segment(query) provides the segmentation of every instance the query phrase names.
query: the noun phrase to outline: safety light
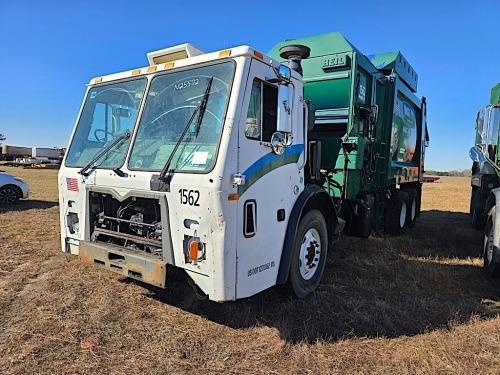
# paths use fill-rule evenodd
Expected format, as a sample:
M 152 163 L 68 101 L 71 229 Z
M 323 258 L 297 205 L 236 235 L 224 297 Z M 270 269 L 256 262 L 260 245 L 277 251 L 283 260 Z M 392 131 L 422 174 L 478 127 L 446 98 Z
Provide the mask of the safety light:
M 103 77 L 99 77 L 95 79 L 95 83 L 101 83 L 103 81 Z
M 224 50 L 219 52 L 219 57 L 229 57 L 231 55 L 231 51 L 229 48 L 228 50 Z
M 257 58 L 262 59 L 263 59 L 263 54 L 261 52 L 254 50 L 254 54 Z
M 189 257 L 190 261 L 195 261 L 199 259 L 198 252 L 199 254 L 200 246 L 200 242 L 194 240 L 190 243 L 189 248 Z
M 169 62 L 201 55 L 206 53 L 193 45 L 188 43 L 180 45 L 171 47 L 147 53 L 148 61 L 150 65 L 156 65 Z
M 141 71 L 140 69 L 137 69 L 132 71 L 132 75 L 138 75 L 142 72 Z
M 229 202 L 230 201 L 235 201 L 239 199 L 239 194 L 235 193 L 236 194 L 228 194 L 227 198 Z
M 164 68 L 166 69 L 173 68 L 175 64 L 173 63 L 175 62 L 167 62 L 166 64 L 165 62 Z
M 157 70 L 157 66 L 155 65 L 153 66 L 151 66 L 147 68 L 147 72 L 153 72 Z

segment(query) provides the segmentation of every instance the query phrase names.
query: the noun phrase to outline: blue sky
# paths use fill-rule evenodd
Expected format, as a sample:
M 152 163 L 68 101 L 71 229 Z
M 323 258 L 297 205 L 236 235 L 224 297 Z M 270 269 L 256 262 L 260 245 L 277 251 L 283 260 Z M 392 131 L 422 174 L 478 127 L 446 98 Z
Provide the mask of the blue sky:
M 48 0 L 0 1 L 0 71 L 2 75 L 2 88 L 0 92 L 0 132 L 7 137 L 6 144 L 43 147 L 66 146 L 88 83 L 92 77 L 147 66 L 146 52 L 188 42 L 206 51 L 247 44 L 263 52 L 269 51 L 273 45 L 285 39 L 302 37 L 334 31 L 339 31 L 364 54 L 400 50 L 419 75 L 418 96 L 426 96 L 428 101 L 428 120 L 431 142 L 426 161 L 426 168 L 437 170 L 466 169 L 472 165 L 467 153 L 474 140 L 474 121 L 478 109 L 488 103 L 491 86 L 500 81 L 499 63 L 500 58 L 498 17 L 500 6 L 499 0 L 483 1 L 442 0 L 413 2 L 379 1 L 281 1 L 277 2 L 256 0 L 250 2 L 208 1 L 164 2 L 75 0 L 65 2 Z

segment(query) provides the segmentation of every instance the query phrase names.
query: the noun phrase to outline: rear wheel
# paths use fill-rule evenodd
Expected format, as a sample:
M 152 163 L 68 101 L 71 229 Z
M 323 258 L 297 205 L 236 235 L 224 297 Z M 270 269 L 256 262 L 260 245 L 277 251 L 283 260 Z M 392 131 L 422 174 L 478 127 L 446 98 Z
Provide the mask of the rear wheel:
M 317 210 L 310 210 L 302 219 L 299 224 L 292 252 L 292 257 L 288 282 L 291 290 L 296 297 L 303 298 L 317 288 L 322 276 L 326 262 L 328 241 L 327 240 L 327 228 L 325 220 L 322 214 Z
M 406 227 L 409 228 L 413 228 L 415 225 L 417 217 L 417 191 L 413 189 L 409 189 L 406 191 L 408 194 L 408 205 L 406 223 Z
M 487 218 L 485 234 L 484 239 L 484 252 L 483 256 L 484 262 L 484 267 L 489 277 L 496 277 L 500 276 L 500 264 L 495 262 L 495 259 L 498 259 L 499 253 L 498 255 L 499 250 L 494 244 L 494 237 L 496 214 L 496 207 L 494 206 L 489 210 Z
M 20 198 L 21 193 L 20 195 L 19 189 L 13 186 L 5 186 L 1 188 L 0 189 L 0 204 L 11 204 L 17 202 Z
M 404 233 L 406 226 L 407 219 L 408 213 L 408 202 L 409 198 L 407 193 L 403 191 L 397 190 L 392 191 L 392 196 L 386 208 L 385 213 L 385 233 L 395 235 L 400 235 Z

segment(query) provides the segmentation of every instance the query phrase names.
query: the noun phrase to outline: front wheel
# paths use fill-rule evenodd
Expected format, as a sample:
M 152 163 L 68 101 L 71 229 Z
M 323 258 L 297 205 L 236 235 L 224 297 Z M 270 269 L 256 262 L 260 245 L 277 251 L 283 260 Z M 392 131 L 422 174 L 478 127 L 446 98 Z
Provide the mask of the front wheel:
M 10 204 L 15 203 L 20 199 L 20 195 L 21 195 L 18 189 L 14 187 L 10 186 L 5 186 L 1 188 L 0 189 L 0 204 Z
M 294 243 L 292 253 L 292 258 L 289 276 L 289 284 L 294 295 L 299 298 L 303 298 L 316 289 L 321 279 L 325 266 L 326 262 L 328 242 L 327 237 L 327 228 L 325 220 L 322 214 L 317 210 L 311 210 L 300 221 Z
M 496 277 L 500 276 L 500 264 L 494 261 L 499 258 L 499 250 L 494 244 L 494 237 L 496 214 L 496 206 L 494 206 L 489 210 L 487 218 L 485 234 L 484 239 L 484 251 L 483 256 L 484 264 L 484 268 L 486 271 L 488 276 L 492 277 Z

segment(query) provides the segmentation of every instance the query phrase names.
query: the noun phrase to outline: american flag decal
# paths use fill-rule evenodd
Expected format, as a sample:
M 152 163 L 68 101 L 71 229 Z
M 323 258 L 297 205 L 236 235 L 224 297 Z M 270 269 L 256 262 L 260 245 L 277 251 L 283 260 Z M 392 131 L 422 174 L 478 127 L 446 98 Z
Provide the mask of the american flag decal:
M 66 178 L 67 190 L 72 191 L 79 192 L 78 180 L 75 178 Z

